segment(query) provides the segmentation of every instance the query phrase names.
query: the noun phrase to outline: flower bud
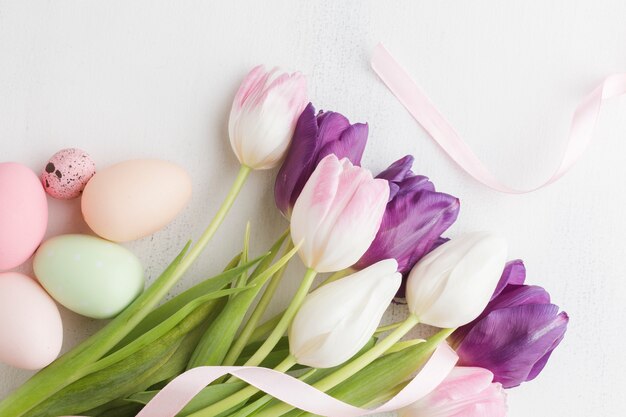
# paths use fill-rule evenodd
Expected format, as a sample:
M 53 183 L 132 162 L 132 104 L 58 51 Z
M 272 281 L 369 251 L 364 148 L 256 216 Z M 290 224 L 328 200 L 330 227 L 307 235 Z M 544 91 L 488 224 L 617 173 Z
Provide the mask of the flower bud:
M 495 381 L 501 383 L 506 388 L 511 388 L 536 378 L 543 369 L 554 350 L 564 338 L 569 319 L 567 313 L 559 311 L 559 307 L 551 303 L 549 293 L 539 286 L 523 285 L 525 278 L 525 267 L 521 261 L 517 260 L 508 263 L 502 275 L 497 289 L 488 305 L 476 320 L 458 329 L 451 337 L 459 355 L 461 364 L 468 366 L 480 366 L 493 372 Z
M 386 180 L 374 179 L 368 170 L 354 165 L 345 158 L 340 161 L 333 153 L 324 158 L 318 165 L 304 187 L 294 206 L 291 221 L 291 235 L 294 243 L 301 244 L 299 254 L 306 266 L 318 272 L 332 272 L 342 270 L 354 264 L 363 254 L 370 245 L 378 231 L 389 195 L 389 188 Z
M 292 323 L 289 333 L 290 352 L 300 364 L 316 368 L 327 368 L 337 366 L 354 356 L 368 341 L 373 335 L 384 313 L 401 283 L 401 275 L 397 271 L 397 262 L 391 258 L 379 262 L 367 268 L 321 287 L 308 295 Z
M 409 309 L 423 323 L 442 328 L 452 328 L 461 326 L 475 319 L 483 311 L 495 289 L 505 265 L 507 250 L 506 241 L 502 238 L 487 232 L 474 232 L 457 237 L 443 244 L 424 257 L 411 271 L 408 278 L 406 296 Z
M 307 102 L 306 93 L 306 81 L 300 73 L 287 74 L 281 72 L 276 68 L 268 72 L 263 66 L 257 66 L 251 70 L 242 83 L 234 99 L 229 120 L 229 135 L 232 148 L 240 163 L 254 169 L 269 169 L 279 164 L 287 150 L 297 121 Z
M 493 374 L 487 370 L 481 368 L 463 367 L 455 367 L 442 383 L 433 391 L 425 397 L 409 406 L 399 410 L 398 417 L 505 417 L 507 413 L 506 395 L 500 383 L 492 383 Z
M 457 198 L 447 194 L 435 191 L 434 185 L 426 177 L 414 174 L 411 170 L 414 158 L 408 155 L 395 162 L 376 177 L 388 180 L 390 188 L 390 199 L 387 205 L 381 226 L 372 244 L 353 268 L 360 269 L 382 259 L 394 258 L 398 261 L 400 273 L 407 274 L 416 263 L 420 259 L 438 244 L 441 234 L 450 227 L 457 218 L 460 206 Z M 404 297 L 404 291 L 397 296 Z
M 362 155 L 367 142 L 368 132 L 368 125 L 360 123 L 351 124 L 346 117 L 336 112 L 320 112 L 316 114 L 313 105 L 309 103 L 300 116 L 296 125 L 291 144 L 284 161 L 277 175 L 274 190 L 276 205 L 283 215 L 289 218 L 295 202 L 307 181 L 320 161 L 329 154 L 335 154 L 338 159 L 347 158 L 355 165 L 360 165 Z

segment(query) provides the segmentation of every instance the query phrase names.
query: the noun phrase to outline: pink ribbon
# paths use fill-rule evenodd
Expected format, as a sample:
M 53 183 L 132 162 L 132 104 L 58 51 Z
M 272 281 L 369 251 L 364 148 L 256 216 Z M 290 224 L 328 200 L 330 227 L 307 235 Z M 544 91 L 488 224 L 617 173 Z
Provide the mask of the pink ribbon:
M 355 417 L 396 410 L 415 402 L 429 393 L 439 385 L 452 369 L 458 360 L 456 353 L 447 344 L 441 344 L 414 379 L 400 392 L 393 398 L 384 404 L 374 409 L 366 409 L 355 407 L 334 398 L 301 381 L 283 373 L 266 368 L 254 367 L 221 366 L 193 368 L 174 379 L 155 396 L 140 412 L 136 417 L 172 417 L 182 410 L 186 404 L 206 386 L 222 376 L 230 374 L 282 401 L 307 412 L 323 416 Z
M 386 49 L 381 43 L 375 47 L 371 62 L 372 67 L 384 83 L 426 131 L 461 168 L 478 181 L 495 190 L 508 193 L 520 194 L 534 191 L 553 183 L 563 176 L 582 155 L 592 139 L 599 112 L 604 100 L 612 98 L 626 93 L 626 73 L 612 75 L 608 77 L 580 102 L 573 116 L 567 146 L 558 167 L 552 176 L 540 185 L 528 190 L 521 190 L 509 187 L 498 180 L 479 159 L 415 82 Z

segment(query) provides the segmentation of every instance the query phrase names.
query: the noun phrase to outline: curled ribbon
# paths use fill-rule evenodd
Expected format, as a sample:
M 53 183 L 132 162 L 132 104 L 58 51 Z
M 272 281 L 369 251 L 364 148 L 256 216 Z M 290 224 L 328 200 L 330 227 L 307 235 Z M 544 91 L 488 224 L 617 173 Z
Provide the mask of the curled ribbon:
M 374 409 L 365 409 L 356 407 L 336 399 L 299 380 L 288 375 L 271 369 L 258 367 L 218 366 L 193 368 L 174 379 L 155 396 L 139 413 L 136 417 L 172 417 L 182 410 L 186 404 L 206 386 L 224 375 L 231 374 L 270 395 L 282 401 L 307 412 L 323 416 L 357 417 L 377 413 L 392 411 L 413 403 L 426 395 L 439 385 L 452 369 L 458 360 L 456 353 L 447 344 L 441 344 L 414 379 L 398 394 L 386 403 Z
M 371 66 L 385 84 L 423 128 L 460 167 L 479 182 L 495 190 L 506 193 L 521 194 L 534 191 L 553 183 L 563 176 L 582 155 L 592 139 L 599 112 L 604 101 L 626 93 L 626 73 L 612 75 L 607 78 L 582 100 L 573 115 L 567 145 L 559 165 L 551 177 L 539 186 L 526 190 L 521 190 L 509 187 L 498 180 L 473 152 L 410 76 L 386 49 L 381 43 L 375 47 L 371 62 Z

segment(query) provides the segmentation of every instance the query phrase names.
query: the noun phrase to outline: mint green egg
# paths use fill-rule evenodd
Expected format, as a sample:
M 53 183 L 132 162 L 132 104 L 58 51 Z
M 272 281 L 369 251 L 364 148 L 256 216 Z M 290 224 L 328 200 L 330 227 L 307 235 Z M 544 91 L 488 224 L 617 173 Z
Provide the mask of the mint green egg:
M 139 260 L 132 252 L 117 244 L 92 236 L 76 234 L 69 234 L 51 238 L 42 244 L 36 253 L 33 264 L 35 274 L 41 284 L 55 300 L 67 308 L 77 313 L 91 318 L 102 319 L 114 317 L 130 304 L 143 290 L 144 286 L 143 268 Z

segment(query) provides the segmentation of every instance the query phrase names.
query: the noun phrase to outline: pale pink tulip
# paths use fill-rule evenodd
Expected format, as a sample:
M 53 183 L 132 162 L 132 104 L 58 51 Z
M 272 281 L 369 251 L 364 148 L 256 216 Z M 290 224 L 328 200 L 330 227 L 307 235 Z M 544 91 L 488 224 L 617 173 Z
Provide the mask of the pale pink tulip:
M 493 374 L 487 369 L 471 367 L 455 367 L 442 383 L 432 392 L 425 397 L 413 404 L 398 411 L 398 417 L 503 417 L 507 415 L 506 395 L 500 383 L 492 383 Z
M 234 99 L 229 120 L 229 132 L 230 142 L 234 152 L 241 163 L 253 169 L 269 169 L 279 164 L 287 150 L 298 118 L 307 104 L 306 87 L 306 81 L 303 75 L 297 72 L 292 74 L 284 73 L 275 68 L 267 72 L 263 66 L 257 66 L 251 70 L 242 83 Z
M 381 223 L 389 195 L 389 187 L 386 180 L 374 179 L 368 170 L 354 165 L 346 158 L 340 160 L 332 154 L 322 159 L 304 187 L 294 206 L 291 221 L 291 234 L 294 243 L 301 244 L 299 253 L 305 265 L 318 272 L 329 272 L 342 270 L 354 264 L 365 252 L 375 237 Z

